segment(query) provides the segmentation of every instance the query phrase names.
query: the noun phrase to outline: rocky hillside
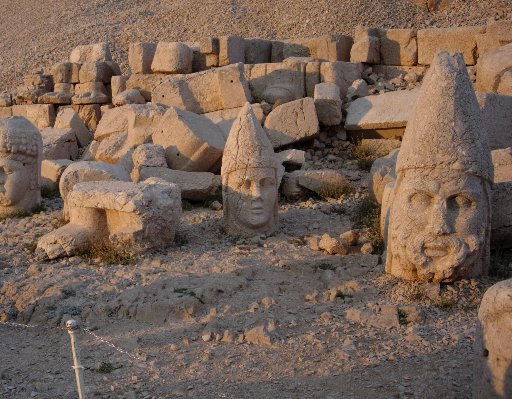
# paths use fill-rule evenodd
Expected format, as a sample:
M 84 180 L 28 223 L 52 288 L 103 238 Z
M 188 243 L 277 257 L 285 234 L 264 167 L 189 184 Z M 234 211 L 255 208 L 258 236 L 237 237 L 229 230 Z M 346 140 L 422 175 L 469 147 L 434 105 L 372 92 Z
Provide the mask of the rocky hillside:
M 429 12 L 421 0 L 320 0 L 313 2 L 306 0 L 204 0 L 199 3 L 191 0 L 93 0 L 85 2 L 78 0 L 37 0 L 0 0 L 0 91 L 14 89 L 21 81 L 23 75 L 35 68 L 49 66 L 55 62 L 66 59 L 74 46 L 106 40 L 112 42 L 113 58 L 126 68 L 126 53 L 129 43 L 135 41 L 177 40 L 192 41 L 205 36 L 236 34 L 246 37 L 279 38 L 307 37 L 325 34 L 353 34 L 354 27 L 358 24 L 385 28 L 408 27 L 440 27 L 483 24 L 490 17 L 503 18 L 512 13 L 512 0 L 469 1 L 465 0 L 454 0 L 442 10 Z

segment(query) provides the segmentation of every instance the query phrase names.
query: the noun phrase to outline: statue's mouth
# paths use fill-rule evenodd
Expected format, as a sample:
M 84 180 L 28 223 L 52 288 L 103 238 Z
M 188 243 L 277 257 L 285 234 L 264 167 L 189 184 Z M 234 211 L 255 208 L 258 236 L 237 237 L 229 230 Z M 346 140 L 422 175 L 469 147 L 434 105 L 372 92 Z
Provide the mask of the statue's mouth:
M 251 207 L 251 211 L 253 215 L 254 214 L 258 215 L 263 213 L 264 211 L 264 209 L 262 205 L 255 205 Z

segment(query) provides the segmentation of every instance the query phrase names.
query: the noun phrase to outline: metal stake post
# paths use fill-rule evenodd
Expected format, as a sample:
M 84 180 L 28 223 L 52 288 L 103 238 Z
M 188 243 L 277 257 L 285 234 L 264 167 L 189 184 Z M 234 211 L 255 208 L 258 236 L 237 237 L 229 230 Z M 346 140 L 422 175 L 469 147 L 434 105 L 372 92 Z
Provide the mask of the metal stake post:
M 85 394 L 84 376 L 83 373 L 84 367 L 80 364 L 79 351 L 78 344 L 76 338 L 75 333 L 78 329 L 78 324 L 76 320 L 71 319 L 66 322 L 66 327 L 68 332 L 70 336 L 73 359 L 76 381 L 78 394 L 80 399 L 86 399 Z

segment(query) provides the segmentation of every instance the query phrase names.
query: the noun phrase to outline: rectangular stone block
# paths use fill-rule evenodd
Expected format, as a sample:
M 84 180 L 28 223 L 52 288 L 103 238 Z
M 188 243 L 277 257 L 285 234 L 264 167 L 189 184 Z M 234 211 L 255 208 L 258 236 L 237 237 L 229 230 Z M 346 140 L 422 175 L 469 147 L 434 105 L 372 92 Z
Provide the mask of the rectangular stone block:
M 492 151 L 493 150 L 510 147 L 512 146 L 512 96 L 503 95 L 492 93 L 476 92 L 476 97 L 482 111 L 482 114 L 489 138 L 489 145 Z
M 306 97 L 314 97 L 314 91 L 317 84 L 321 82 L 320 70 L 321 66 L 321 61 L 315 61 L 313 62 L 308 62 L 306 65 L 305 77 L 306 89 Z
M 147 101 L 151 101 L 152 97 L 151 93 L 156 87 L 169 77 L 169 75 L 163 74 L 131 74 L 126 83 L 126 89 L 137 89 L 145 99 Z
M 219 39 L 215 37 L 210 37 L 208 38 L 202 38 L 199 43 L 199 48 L 201 53 L 206 54 L 214 54 L 218 55 L 219 53 L 220 46 L 219 41 Z
M 314 103 L 318 120 L 322 124 L 326 126 L 331 126 L 340 125 L 342 118 L 342 114 L 341 110 L 342 104 L 339 87 L 333 83 L 320 83 L 315 86 L 314 95 Z
M 226 141 L 227 140 L 229 133 L 234 122 L 243 107 L 237 107 L 239 108 L 226 109 L 208 113 L 203 114 L 203 116 L 209 119 L 218 126 L 221 130 Z M 256 104 L 251 104 L 252 109 L 260 123 L 263 124 L 265 119 L 265 115 L 262 106 L 258 103 L 254 103 Z
M 245 43 L 243 38 L 239 36 L 224 36 L 219 38 L 219 66 L 225 66 L 230 64 L 239 63 L 239 62 L 244 63 L 245 59 Z
M 61 62 L 63 63 L 58 63 L 54 65 L 51 69 L 51 74 L 53 78 L 54 83 L 79 83 L 79 73 L 81 65 L 76 63 L 66 62 Z
M 130 43 L 128 55 L 128 59 L 130 68 L 132 74 L 151 74 L 151 64 L 152 64 L 156 49 L 156 43 L 140 42 L 135 43 Z
M 92 44 L 86 45 L 80 45 L 73 49 L 70 55 L 69 61 L 73 63 L 83 64 L 87 62 L 106 61 L 112 61 L 109 45 L 109 43 L 105 42 Z
M 418 54 L 418 50 L 416 36 L 416 31 L 412 29 L 384 29 L 379 30 L 380 44 L 380 53 L 381 63 L 387 65 L 400 65 L 413 66 L 417 64 Z
M 336 62 L 323 62 L 320 68 L 321 82 L 326 83 L 336 83 L 340 89 L 340 94 L 343 98 L 347 94 L 347 90 L 355 80 L 360 79 L 363 71 L 363 65 L 360 63 L 343 62 L 340 61 Z
M 48 127 L 52 127 L 55 121 L 55 109 L 53 105 L 49 104 L 34 104 L 30 105 L 14 105 L 12 108 L 12 116 L 24 116 L 29 120 L 39 129 L 47 128 Z
M 78 157 L 78 147 L 75 133 L 72 129 L 66 128 L 61 129 L 59 128 L 45 128 L 40 130 L 43 141 L 43 159 L 63 159 L 76 160 Z
M 99 122 L 101 118 L 101 106 L 98 104 L 92 104 L 88 105 L 72 105 L 72 109 L 77 112 L 80 117 L 90 131 L 94 132 L 96 129 Z
M 313 38 L 301 39 L 295 39 L 284 42 L 283 49 L 283 55 L 284 59 L 291 57 L 312 57 L 320 61 L 350 61 L 350 50 L 354 41 L 350 36 L 340 35 L 335 37 L 328 35 Z
M 41 167 L 41 182 L 42 186 L 45 190 L 58 193 L 60 177 L 66 168 L 68 166 L 73 162 L 67 159 L 55 160 L 51 160 L 43 159 Z
M 193 50 L 184 43 L 174 42 L 158 42 L 151 66 L 152 72 L 159 73 L 182 74 L 192 73 Z
M 283 55 L 284 49 L 284 41 L 272 41 L 271 58 L 271 62 L 274 63 L 279 63 L 283 61 L 284 59 L 284 53 Z
M 258 39 L 245 39 L 245 63 L 248 64 L 269 63 L 271 60 L 272 46 L 272 42 L 268 40 Z
M 223 109 L 240 107 L 247 102 L 252 102 L 252 99 L 247 81 L 245 78 L 243 64 L 234 64 L 228 66 L 191 74 L 169 77 L 153 89 L 152 94 L 152 102 L 170 106 L 175 106 L 179 108 L 199 114 Z
M 478 53 L 477 48 L 476 35 L 485 32 L 485 26 L 471 26 L 469 27 L 443 28 L 441 29 L 435 28 L 418 30 L 417 34 L 418 52 L 418 64 L 425 65 L 430 65 L 436 52 L 442 50 L 452 52 L 462 52 L 466 65 L 475 65 Z

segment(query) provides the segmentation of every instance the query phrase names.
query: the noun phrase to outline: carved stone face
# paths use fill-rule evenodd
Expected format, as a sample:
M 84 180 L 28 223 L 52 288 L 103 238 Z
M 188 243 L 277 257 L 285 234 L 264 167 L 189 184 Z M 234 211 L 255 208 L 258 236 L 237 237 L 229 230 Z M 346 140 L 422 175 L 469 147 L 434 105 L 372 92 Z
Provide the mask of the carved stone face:
M 272 230 L 275 226 L 276 222 L 276 210 L 278 198 L 278 189 L 275 169 L 271 168 L 251 168 L 233 171 L 227 177 L 226 191 L 227 197 L 225 200 L 227 203 L 227 223 L 226 227 L 228 231 L 235 232 L 244 235 L 248 235 L 252 233 L 265 232 Z
M 11 155 L 8 156 L 0 157 L 0 207 L 8 207 L 15 206 L 23 201 L 30 190 L 31 183 L 34 178 L 34 162 L 29 163 L 23 156 L 18 157 Z
M 396 183 L 389 228 L 388 262 L 387 269 L 393 274 L 407 279 L 438 282 L 451 281 L 459 277 L 470 277 L 482 273 L 483 258 L 486 253 L 485 245 L 489 231 L 489 183 L 479 177 L 458 171 L 439 169 L 409 169 L 399 175 Z

